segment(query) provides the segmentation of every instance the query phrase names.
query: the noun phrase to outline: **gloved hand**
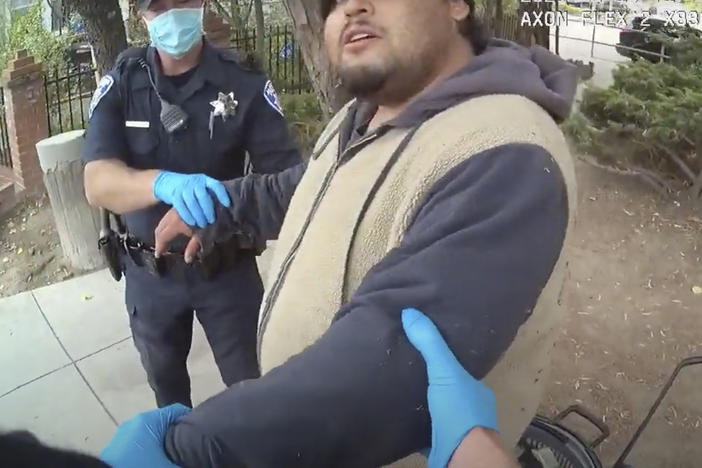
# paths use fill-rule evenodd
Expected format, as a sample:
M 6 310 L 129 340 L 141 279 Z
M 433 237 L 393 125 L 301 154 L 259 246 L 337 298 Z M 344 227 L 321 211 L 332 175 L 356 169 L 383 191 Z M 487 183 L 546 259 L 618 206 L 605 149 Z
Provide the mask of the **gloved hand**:
M 165 171 L 159 171 L 153 182 L 153 193 L 155 198 L 175 208 L 179 215 L 186 224 L 203 228 L 215 221 L 215 209 L 213 201 L 208 189 L 212 191 L 220 203 L 225 207 L 229 207 L 231 202 L 224 185 L 220 182 L 203 174 L 184 174 Z
M 121 424 L 110 442 L 102 451 L 100 459 L 114 468 L 179 468 L 166 457 L 164 446 L 165 437 L 169 427 L 191 410 L 182 404 L 175 404 L 163 408 L 139 414 L 133 418 Z
M 422 355 L 426 363 L 428 378 L 428 405 L 431 418 L 432 444 L 428 459 L 428 468 L 445 468 L 457 447 L 469 431 L 477 426 L 498 431 L 495 398 L 491 390 L 473 377 L 463 368 L 444 340 L 433 322 L 425 315 L 415 309 L 405 309 L 402 313 L 402 324 L 408 339 Z

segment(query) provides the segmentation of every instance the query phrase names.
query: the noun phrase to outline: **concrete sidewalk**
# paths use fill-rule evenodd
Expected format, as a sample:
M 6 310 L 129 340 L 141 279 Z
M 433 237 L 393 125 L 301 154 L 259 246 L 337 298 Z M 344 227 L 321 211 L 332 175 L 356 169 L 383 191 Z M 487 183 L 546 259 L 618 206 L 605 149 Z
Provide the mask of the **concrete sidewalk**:
M 139 412 L 155 408 L 155 402 L 131 339 L 124 299 L 124 281 L 116 283 L 106 270 L 0 300 L 0 430 L 25 429 L 32 431 L 43 441 L 50 444 L 97 454 L 110 439 L 117 424 Z M 192 381 L 194 404 L 198 404 L 224 388 L 202 330 L 196 320 L 192 351 L 188 363 Z

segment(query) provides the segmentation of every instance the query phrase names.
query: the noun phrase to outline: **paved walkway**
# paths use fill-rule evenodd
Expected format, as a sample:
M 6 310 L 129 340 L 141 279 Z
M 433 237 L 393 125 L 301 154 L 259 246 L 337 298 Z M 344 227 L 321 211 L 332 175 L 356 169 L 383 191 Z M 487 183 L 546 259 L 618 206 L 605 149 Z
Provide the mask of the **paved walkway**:
M 47 443 L 97 454 L 109 440 L 117 424 L 139 412 L 155 408 L 155 402 L 131 339 L 124 302 L 124 281 L 116 283 L 106 271 L 102 271 L 0 300 L 0 431 L 15 429 L 29 429 Z M 196 325 L 193 346 L 188 365 L 193 383 L 193 403 L 198 404 L 224 388 L 202 330 L 195 320 Z

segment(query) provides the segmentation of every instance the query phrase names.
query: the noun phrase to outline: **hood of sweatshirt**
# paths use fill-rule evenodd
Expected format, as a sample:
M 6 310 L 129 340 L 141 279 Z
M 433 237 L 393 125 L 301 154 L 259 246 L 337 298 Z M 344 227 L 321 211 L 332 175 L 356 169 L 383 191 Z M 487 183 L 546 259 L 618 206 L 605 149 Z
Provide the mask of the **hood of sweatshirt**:
M 391 126 L 404 127 L 413 127 L 427 120 L 438 113 L 470 98 L 494 94 L 514 94 L 523 96 L 533 101 L 549 112 L 558 123 L 569 115 L 576 91 L 578 79 L 577 67 L 539 45 L 527 48 L 510 41 L 493 38 L 484 52 L 471 60 L 469 64 L 444 80 L 415 97 L 400 115 L 387 124 Z

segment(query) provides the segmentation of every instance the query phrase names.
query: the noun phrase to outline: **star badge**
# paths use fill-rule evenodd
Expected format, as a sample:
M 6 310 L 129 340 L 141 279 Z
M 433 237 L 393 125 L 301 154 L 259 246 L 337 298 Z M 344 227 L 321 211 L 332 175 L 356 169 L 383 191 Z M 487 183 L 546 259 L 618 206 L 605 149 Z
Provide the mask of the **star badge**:
M 220 116 L 224 120 L 235 115 L 238 105 L 238 101 L 234 99 L 234 92 L 227 94 L 220 92 L 218 94 L 218 99 L 209 103 L 214 107 L 213 116 L 215 117 Z

